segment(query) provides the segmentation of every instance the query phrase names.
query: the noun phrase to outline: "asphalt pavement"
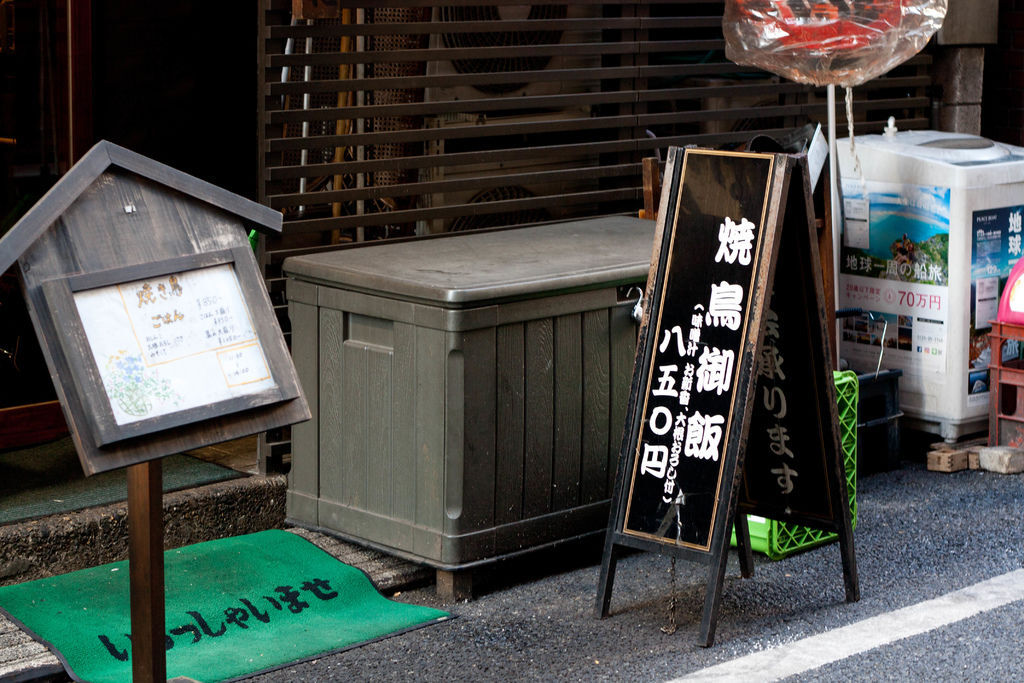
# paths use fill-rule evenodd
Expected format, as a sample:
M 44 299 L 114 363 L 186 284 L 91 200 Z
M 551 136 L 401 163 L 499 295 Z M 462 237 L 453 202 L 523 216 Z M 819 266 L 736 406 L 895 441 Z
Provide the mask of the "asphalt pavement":
M 399 594 L 395 599 L 446 608 L 456 619 L 254 677 L 256 682 L 397 680 L 664 681 L 686 676 L 707 680 L 773 680 L 781 670 L 761 663 L 752 653 L 765 652 L 791 665 L 810 649 L 819 659 L 788 679 L 805 681 L 1020 680 L 1024 676 L 1024 571 L 1024 501 L 1024 476 L 969 470 L 951 474 L 928 472 L 922 462 L 904 462 L 900 469 L 861 477 L 857 488 L 858 512 L 855 541 L 862 600 L 846 604 L 837 543 L 773 562 L 755 553 L 755 576 L 742 580 L 735 554 L 731 552 L 714 647 L 703 648 L 696 644 L 706 582 L 706 567 L 679 560 L 673 573 L 669 557 L 639 552 L 620 560 L 609 617 L 600 621 L 593 616 L 601 548 L 597 544 L 579 545 L 504 563 L 475 579 L 484 586 L 475 600 L 445 605 L 429 585 Z M 1001 602 L 990 608 L 979 597 L 993 580 L 1001 585 Z M 940 616 L 940 602 L 954 607 L 948 623 L 929 624 Z M 897 625 L 921 622 L 920 632 L 905 638 Z M 677 601 L 674 615 L 668 610 L 673 595 Z M 858 645 L 866 637 L 883 643 Z

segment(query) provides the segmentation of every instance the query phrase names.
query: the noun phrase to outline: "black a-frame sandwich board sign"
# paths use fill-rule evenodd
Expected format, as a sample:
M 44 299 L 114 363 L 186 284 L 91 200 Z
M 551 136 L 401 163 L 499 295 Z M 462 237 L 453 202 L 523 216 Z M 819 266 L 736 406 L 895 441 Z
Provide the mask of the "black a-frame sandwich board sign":
M 806 160 L 803 156 L 671 148 L 668 159 L 618 470 L 597 593 L 596 616 L 608 615 L 618 552 L 626 547 L 673 555 L 709 566 L 699 643 L 706 647 L 713 643 L 731 533 L 736 528 L 743 577 L 753 574 L 746 515 L 750 513 L 838 533 L 847 601 L 860 599 L 839 431 Z
M 161 457 L 307 420 L 311 416 L 248 239 L 250 230 L 281 231 L 280 213 L 104 140 L 96 145 L 0 239 L 0 273 L 17 261 L 26 302 L 85 474 L 127 467 L 133 680 L 166 680 Z

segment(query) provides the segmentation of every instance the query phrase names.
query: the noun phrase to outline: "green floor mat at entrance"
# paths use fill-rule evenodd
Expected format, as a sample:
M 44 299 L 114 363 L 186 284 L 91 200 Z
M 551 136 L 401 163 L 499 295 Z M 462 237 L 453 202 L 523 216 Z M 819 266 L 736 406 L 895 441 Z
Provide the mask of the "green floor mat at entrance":
M 125 470 L 116 470 L 85 477 L 71 439 L 66 438 L 29 448 L 0 453 L 0 525 L 7 523 L 123 501 L 128 497 Z M 243 476 L 240 472 L 186 455 L 173 455 L 162 460 L 164 493 Z
M 165 552 L 167 677 L 185 676 L 203 682 L 228 680 L 297 662 L 447 619 L 447 613 L 430 608 L 394 602 L 380 595 L 363 572 L 342 563 L 304 539 L 286 531 L 274 530 L 207 542 Z M 130 641 L 129 572 L 125 561 L 54 577 L 0 588 L 0 608 L 55 652 L 74 679 L 94 682 L 131 681 Z

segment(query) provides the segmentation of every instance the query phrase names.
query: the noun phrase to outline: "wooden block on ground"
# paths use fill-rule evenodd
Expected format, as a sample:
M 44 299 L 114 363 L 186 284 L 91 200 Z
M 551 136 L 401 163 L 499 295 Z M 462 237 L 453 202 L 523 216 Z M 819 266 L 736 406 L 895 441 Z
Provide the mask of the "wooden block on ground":
M 980 469 L 980 464 L 979 453 L 977 449 L 968 449 L 968 465 L 969 469 L 974 470 Z
M 448 571 L 437 569 L 436 574 L 436 583 L 435 587 L 436 593 L 440 598 L 448 602 L 468 600 L 473 598 L 472 585 L 472 570 L 464 570 Z
M 976 437 L 972 439 L 966 440 L 964 442 L 956 444 L 958 446 L 969 449 L 981 447 L 987 447 L 989 444 L 989 439 L 987 435 L 986 436 Z
M 935 451 L 974 450 L 979 448 L 988 446 L 988 437 L 984 436 L 953 442 L 939 441 L 929 444 L 929 451 Z
M 981 469 L 1006 474 L 1015 474 L 1024 472 L 1024 450 L 1005 446 L 996 446 L 979 449 L 979 462 Z
M 927 470 L 950 473 L 967 469 L 969 465 L 969 458 L 967 450 L 936 450 L 929 453 L 927 457 Z

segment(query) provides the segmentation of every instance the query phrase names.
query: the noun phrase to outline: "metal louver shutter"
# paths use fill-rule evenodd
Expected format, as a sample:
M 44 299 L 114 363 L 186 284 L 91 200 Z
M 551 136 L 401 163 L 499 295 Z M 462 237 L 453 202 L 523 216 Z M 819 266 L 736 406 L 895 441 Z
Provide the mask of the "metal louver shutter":
M 826 118 L 824 92 L 726 61 L 721 26 L 724 2 L 645 2 L 555 1 L 533 4 L 478 0 L 453 0 L 442 6 L 418 1 L 341 3 L 339 19 L 293 21 L 289 0 L 262 0 L 260 14 L 260 201 L 285 213 L 284 233 L 266 240 L 262 259 L 271 297 L 285 316 L 281 263 L 286 257 L 360 242 L 636 211 L 641 205 L 641 160 L 671 145 L 736 146 L 759 133 L 774 134 Z M 931 112 L 929 54 L 921 54 L 891 73 L 854 90 L 858 133 L 878 132 L 891 114 L 901 129 L 928 127 Z

